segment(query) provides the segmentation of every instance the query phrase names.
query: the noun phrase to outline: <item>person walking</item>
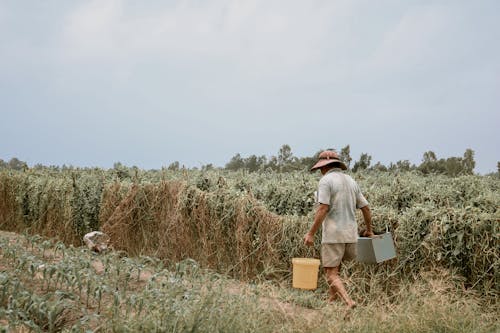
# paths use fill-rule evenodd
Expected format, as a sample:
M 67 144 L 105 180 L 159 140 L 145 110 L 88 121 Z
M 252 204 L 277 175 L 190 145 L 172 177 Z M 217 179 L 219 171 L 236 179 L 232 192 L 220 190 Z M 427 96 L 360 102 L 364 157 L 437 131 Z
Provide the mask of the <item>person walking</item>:
M 305 245 L 312 246 L 314 242 L 314 235 L 322 225 L 321 260 L 329 287 L 329 301 L 332 302 L 340 296 L 346 304 L 349 310 L 357 305 L 349 296 L 339 275 L 340 268 L 343 261 L 356 259 L 356 251 L 358 232 L 356 218 L 356 209 L 361 209 L 366 227 L 362 236 L 369 237 L 374 237 L 371 221 L 371 213 L 368 202 L 363 195 L 357 183 L 349 176 L 341 171 L 347 169 L 346 165 L 341 161 L 337 153 L 331 150 L 327 150 L 320 153 L 318 162 L 312 167 L 310 171 L 320 170 L 323 175 L 319 182 L 317 197 L 318 206 L 316 211 L 313 224 L 304 238 Z

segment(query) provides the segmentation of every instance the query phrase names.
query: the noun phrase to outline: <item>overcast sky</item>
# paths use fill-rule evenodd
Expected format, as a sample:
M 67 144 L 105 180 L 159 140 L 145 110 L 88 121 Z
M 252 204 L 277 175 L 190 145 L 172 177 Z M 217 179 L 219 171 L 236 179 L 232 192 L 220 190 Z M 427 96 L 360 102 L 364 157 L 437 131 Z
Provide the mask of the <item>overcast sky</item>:
M 462 156 L 467 147 L 476 151 L 476 172 L 495 172 L 500 152 L 500 1 L 475 0 L 423 1 L 410 0 L 238 1 L 234 0 L 140 1 L 101 0 L 91 1 L 10 1 L 0 0 L 0 158 L 6 160 L 15 157 L 33 164 L 112 167 L 114 161 L 149 169 L 165 166 L 176 160 L 189 167 L 210 163 L 222 166 L 235 154 L 275 155 L 282 144 L 289 144 L 295 156 L 310 156 L 320 149 L 333 147 L 339 150 L 349 143 L 354 160 L 364 151 L 385 164 L 405 159 L 419 164 L 425 151 L 433 150 L 439 157 Z

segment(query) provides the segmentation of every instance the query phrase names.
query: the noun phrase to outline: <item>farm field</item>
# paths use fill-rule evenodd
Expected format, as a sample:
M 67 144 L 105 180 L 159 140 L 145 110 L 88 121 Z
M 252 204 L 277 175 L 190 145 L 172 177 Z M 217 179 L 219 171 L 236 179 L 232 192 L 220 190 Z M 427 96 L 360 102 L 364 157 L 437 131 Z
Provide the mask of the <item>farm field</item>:
M 364 306 L 354 310 L 348 319 L 342 304 L 327 305 L 321 294 L 324 290 L 312 291 L 292 290 L 286 283 L 270 282 L 244 283 L 228 278 L 210 270 L 204 270 L 193 260 L 186 259 L 166 269 L 159 259 L 144 257 L 129 258 L 118 252 L 98 256 L 84 248 L 67 247 L 62 243 L 35 237 L 2 232 L 0 239 L 2 253 L 0 258 L 1 312 L 2 331 L 74 331 L 130 332 L 149 331 L 208 332 L 413 332 L 493 332 L 498 330 L 497 314 L 484 308 L 478 294 L 460 290 L 461 279 L 442 270 L 424 273 L 416 283 L 402 282 L 391 297 L 379 290 L 371 292 Z
M 397 247 L 398 259 L 374 266 L 352 263 L 343 268 L 349 292 L 361 305 L 346 317 L 342 303 L 327 305 L 325 301 L 326 285 L 322 279 L 316 292 L 291 289 L 291 257 L 319 256 L 319 251 L 305 248 L 301 239 L 312 222 L 313 204 L 312 194 L 317 184 L 317 175 L 305 173 L 251 173 L 216 171 L 147 171 L 125 168 L 120 170 L 80 169 L 62 171 L 52 170 L 0 171 L 0 220 L 1 236 L 0 279 L 2 291 L 0 302 L 0 324 L 3 330 L 66 331 L 97 330 L 101 331 L 304 332 L 498 332 L 500 265 L 499 219 L 500 180 L 494 177 L 478 176 L 423 176 L 416 173 L 392 173 L 370 172 L 354 174 L 373 209 L 375 229 L 392 231 Z M 97 256 L 81 246 L 84 233 L 99 229 L 111 235 L 114 252 Z

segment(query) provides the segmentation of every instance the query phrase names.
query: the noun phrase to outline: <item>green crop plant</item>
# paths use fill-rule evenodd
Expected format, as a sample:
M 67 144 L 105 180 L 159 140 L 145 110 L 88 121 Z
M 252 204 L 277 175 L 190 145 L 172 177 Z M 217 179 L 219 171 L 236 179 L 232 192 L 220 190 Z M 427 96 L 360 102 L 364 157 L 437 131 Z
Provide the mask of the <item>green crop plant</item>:
M 73 169 L 62 171 L 30 171 L 0 171 L 0 225 L 2 229 L 54 237 L 62 244 L 80 246 L 84 232 L 99 229 L 109 232 L 114 250 L 122 250 L 131 255 L 145 255 L 159 257 L 167 266 L 191 257 L 204 267 L 245 280 L 267 280 L 280 281 L 290 279 L 290 259 L 296 256 L 319 256 L 319 240 L 313 249 L 304 248 L 302 238 L 312 222 L 315 190 L 320 175 L 296 172 L 278 174 L 271 172 L 251 173 L 222 171 L 172 170 L 147 171 L 139 170 L 118 175 L 117 170 Z M 384 173 L 367 171 L 354 175 L 371 205 L 376 231 L 391 230 L 397 246 L 398 259 L 377 269 L 360 265 L 352 268 L 354 274 L 373 274 L 390 288 L 393 277 L 400 280 L 411 279 L 422 271 L 439 267 L 459 272 L 464 278 L 464 287 L 475 289 L 490 300 L 498 298 L 500 286 L 499 222 L 500 180 L 493 177 L 470 175 L 453 178 L 441 175 L 422 175 L 416 172 Z M 137 264 L 127 273 L 123 270 L 114 273 L 116 285 L 128 284 L 140 277 L 142 268 Z M 79 294 L 86 294 L 86 282 L 75 273 L 72 278 L 78 283 Z M 115 272 L 105 267 L 106 274 Z
M 499 329 L 496 319 L 497 307 L 480 301 L 479 294 L 465 291 L 460 287 L 465 278 L 443 269 L 420 273 L 420 278 L 415 281 L 408 277 L 395 279 L 390 265 L 372 266 L 364 271 L 352 263 L 346 266 L 349 276 L 344 277 L 351 292 L 358 296 L 362 308 L 348 321 L 343 320 L 342 304 L 326 305 L 321 297 L 326 292 L 324 281 L 320 281 L 320 288 L 315 292 L 292 290 L 286 280 L 246 284 L 211 270 L 204 269 L 200 263 L 192 259 L 183 260 L 165 269 L 161 261 L 147 257 L 127 257 L 115 252 L 99 255 L 93 254 L 85 248 L 67 247 L 64 256 L 54 257 L 46 255 L 57 247 L 57 242 L 30 238 L 9 239 L 0 235 L 0 267 L 11 267 L 0 271 L 0 322 L 6 331 L 29 330 L 35 332 L 79 332 L 83 331 L 122 332 L 150 331 L 245 332 L 295 332 L 328 331 L 354 332 L 455 331 L 493 332 Z M 138 270 L 149 273 L 147 279 L 137 279 Z M 97 270 L 92 264 L 100 261 L 107 269 Z M 389 279 L 386 283 L 380 283 L 382 277 Z

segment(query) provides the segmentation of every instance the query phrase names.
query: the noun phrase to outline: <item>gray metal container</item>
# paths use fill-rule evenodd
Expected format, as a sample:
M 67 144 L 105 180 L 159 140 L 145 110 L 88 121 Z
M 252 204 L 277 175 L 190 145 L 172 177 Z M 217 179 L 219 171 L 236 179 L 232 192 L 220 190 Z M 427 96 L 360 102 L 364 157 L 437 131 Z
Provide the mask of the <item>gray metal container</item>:
M 396 257 L 396 253 L 392 236 L 390 232 L 383 233 L 372 238 L 368 237 L 358 237 L 357 248 L 357 261 L 364 263 L 379 263 Z

